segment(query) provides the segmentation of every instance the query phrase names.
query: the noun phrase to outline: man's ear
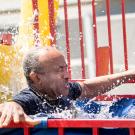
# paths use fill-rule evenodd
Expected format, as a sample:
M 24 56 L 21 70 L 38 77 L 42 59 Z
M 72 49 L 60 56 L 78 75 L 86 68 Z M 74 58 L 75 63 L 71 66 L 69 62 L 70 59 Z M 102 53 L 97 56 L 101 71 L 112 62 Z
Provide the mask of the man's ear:
M 38 74 L 32 71 L 29 75 L 29 76 L 33 83 L 38 83 L 40 81 L 40 77 L 39 79 Z

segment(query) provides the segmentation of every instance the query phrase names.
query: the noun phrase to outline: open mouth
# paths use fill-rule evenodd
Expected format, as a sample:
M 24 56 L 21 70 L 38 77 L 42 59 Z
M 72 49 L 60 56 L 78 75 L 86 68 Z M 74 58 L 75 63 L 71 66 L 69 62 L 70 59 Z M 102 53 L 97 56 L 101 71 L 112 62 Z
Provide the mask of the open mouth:
M 69 87 L 69 83 L 67 83 L 69 82 L 65 83 L 65 88 L 68 89 Z

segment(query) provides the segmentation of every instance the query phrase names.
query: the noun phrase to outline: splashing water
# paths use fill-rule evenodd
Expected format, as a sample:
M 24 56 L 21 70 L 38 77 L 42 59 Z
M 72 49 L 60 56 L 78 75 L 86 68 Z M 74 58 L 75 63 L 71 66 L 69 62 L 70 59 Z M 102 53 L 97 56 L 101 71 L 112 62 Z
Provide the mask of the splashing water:
M 60 112 L 50 114 L 46 114 L 42 113 L 34 115 L 33 117 L 32 115 L 32 118 L 37 119 L 42 118 L 40 119 L 47 118 L 56 118 L 73 119 L 130 119 L 128 118 L 133 119 L 135 118 L 135 105 L 133 104 L 128 105 L 127 108 L 125 105 L 125 108 L 121 111 L 122 115 L 120 116 L 117 115 L 117 113 L 114 117 L 112 114 L 112 112 L 110 112 L 110 107 L 113 106 L 113 102 L 107 101 L 98 102 L 98 104 L 102 105 L 101 106 L 100 111 L 97 113 L 91 111 L 90 113 L 85 111 L 83 107 L 83 110 L 82 108 L 77 106 L 75 100 L 72 104 L 72 105 L 71 109 L 67 110 L 63 110 L 63 111 L 59 113 Z M 87 104 L 88 106 L 88 103 Z

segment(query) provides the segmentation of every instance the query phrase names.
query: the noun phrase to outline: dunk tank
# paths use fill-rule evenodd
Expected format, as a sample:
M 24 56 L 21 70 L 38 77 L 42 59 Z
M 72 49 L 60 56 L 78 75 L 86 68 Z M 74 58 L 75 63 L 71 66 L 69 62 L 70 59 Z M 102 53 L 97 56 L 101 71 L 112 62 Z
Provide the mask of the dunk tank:
M 21 13 L 21 24 L 19 28 L 19 32 L 18 39 L 14 46 L 12 44 L 12 33 L 1 34 L 1 41 L 0 50 L 1 56 L 0 67 L 1 65 L 0 74 L 0 81 L 1 85 L 11 87 L 11 81 L 14 74 L 17 73 L 10 69 L 13 65 L 11 61 L 15 61 L 18 66 L 22 58 L 22 48 L 26 48 L 28 49 L 34 45 L 37 46 L 42 44 L 47 45 L 54 45 L 64 53 L 67 60 L 69 75 L 71 81 L 81 81 L 98 76 L 115 73 L 130 69 L 135 67 L 134 54 L 135 49 L 133 44 L 134 38 L 132 37 L 134 33 L 133 29 L 134 27 L 130 23 L 134 17 L 134 13 L 131 14 L 127 13 L 126 4 L 129 2 L 125 0 L 118 0 L 117 4 L 112 0 L 40 0 L 22 0 Z M 135 122 L 134 118 L 124 119 L 120 117 L 122 113 L 121 111 L 117 117 L 113 117 L 110 119 L 105 119 L 108 117 L 102 117 L 102 116 L 92 119 L 92 117 L 82 118 L 78 118 L 74 116 L 69 118 L 44 118 L 40 117 L 37 124 L 30 125 L 25 122 L 21 122 L 18 124 L 11 122 L 7 127 L 0 129 L 0 134 L 3 135 L 135 135 Z M 124 88 L 117 88 L 116 90 L 101 96 L 96 97 L 91 101 L 100 102 L 111 102 L 120 99 L 127 99 L 123 106 L 126 107 L 128 102 L 135 98 L 134 91 L 134 80 L 129 80 L 128 84 L 124 84 Z M 113 13 L 112 5 L 115 5 L 118 9 L 118 14 Z M 12 93 L 9 93 L 5 96 L 10 100 Z M 22 73 L 18 75 L 22 78 Z M 3 90 L 0 94 L 3 95 Z M 86 113 L 87 111 L 89 108 L 86 109 Z M 19 55 L 15 56 L 19 53 Z

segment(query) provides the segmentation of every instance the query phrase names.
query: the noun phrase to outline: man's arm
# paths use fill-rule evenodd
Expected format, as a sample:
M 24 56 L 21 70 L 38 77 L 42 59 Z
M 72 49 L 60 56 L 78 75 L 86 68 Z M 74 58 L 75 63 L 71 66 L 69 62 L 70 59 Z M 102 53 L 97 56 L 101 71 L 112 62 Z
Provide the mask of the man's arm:
M 131 70 L 127 71 L 120 73 L 113 74 L 99 77 L 96 77 L 91 79 L 85 80 L 86 81 L 80 83 L 82 88 L 82 93 L 80 97 L 80 98 L 84 98 L 84 97 L 88 98 L 92 98 L 103 94 L 120 85 L 124 83 L 129 82 L 127 81 L 131 79 L 135 79 L 135 70 Z

